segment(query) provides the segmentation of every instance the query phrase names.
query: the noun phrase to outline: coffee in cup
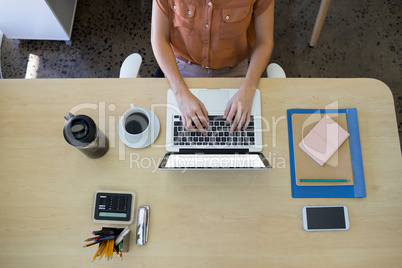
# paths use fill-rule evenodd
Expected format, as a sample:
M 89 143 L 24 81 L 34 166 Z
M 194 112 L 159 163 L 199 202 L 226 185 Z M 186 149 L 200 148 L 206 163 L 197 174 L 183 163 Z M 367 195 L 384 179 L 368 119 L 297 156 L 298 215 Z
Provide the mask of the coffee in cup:
M 131 108 L 127 110 L 119 120 L 118 131 L 120 140 L 126 145 L 131 148 L 143 148 L 153 143 L 158 136 L 160 129 L 160 124 L 158 119 L 156 115 L 151 111 L 147 109 L 143 108 L 137 108 L 131 103 Z
M 124 113 L 122 118 L 120 122 L 119 121 L 121 131 L 124 133 L 125 139 L 128 143 L 135 147 L 139 147 L 147 142 L 151 133 L 150 132 L 150 125 L 151 121 L 150 116 L 147 112 L 147 110 L 142 108 L 137 108 L 131 103 L 131 108 Z
M 148 128 L 149 124 L 149 120 L 147 115 L 139 111 L 135 112 L 132 112 L 134 113 L 128 115 L 125 121 L 125 130 L 130 134 L 136 135 L 142 133 Z

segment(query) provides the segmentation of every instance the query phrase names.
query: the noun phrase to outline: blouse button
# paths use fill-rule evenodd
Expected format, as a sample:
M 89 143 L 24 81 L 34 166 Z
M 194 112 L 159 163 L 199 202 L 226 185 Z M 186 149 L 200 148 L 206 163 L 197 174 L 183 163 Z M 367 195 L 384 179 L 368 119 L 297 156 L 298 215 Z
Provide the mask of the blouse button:
M 230 18 L 228 14 L 226 17 L 226 21 L 227 20 Z

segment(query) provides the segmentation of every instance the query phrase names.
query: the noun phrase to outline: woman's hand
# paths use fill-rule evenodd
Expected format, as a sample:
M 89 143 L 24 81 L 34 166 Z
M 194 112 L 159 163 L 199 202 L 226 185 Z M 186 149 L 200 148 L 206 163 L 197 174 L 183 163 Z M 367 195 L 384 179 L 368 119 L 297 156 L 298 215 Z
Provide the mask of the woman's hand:
M 224 113 L 224 119 L 226 119 L 226 124 L 233 123 L 230 129 L 230 133 L 233 133 L 235 130 L 246 129 L 250 121 L 250 116 L 254 95 L 256 89 L 247 87 L 244 83 L 239 90 L 229 101 L 227 105 L 226 109 Z
M 205 107 L 201 101 L 191 93 L 185 83 L 180 83 L 175 86 L 174 91 L 179 108 L 181 112 L 182 123 L 187 130 L 195 132 L 200 131 L 204 135 L 206 135 L 206 129 L 209 129 L 208 118 L 208 113 Z M 196 127 L 195 129 L 193 125 L 193 121 Z
M 250 114 L 255 91 L 262 73 L 266 67 L 269 61 L 273 48 L 274 17 L 274 1 L 272 1 L 268 8 L 261 14 L 257 16 L 254 16 L 254 21 L 256 38 L 251 57 L 249 66 L 246 77 L 240 89 L 232 98 L 229 102 L 225 111 L 226 122 L 229 123 L 233 120 L 233 124 L 230 131 L 239 130 L 243 127 L 243 129 L 247 128 L 250 120 Z

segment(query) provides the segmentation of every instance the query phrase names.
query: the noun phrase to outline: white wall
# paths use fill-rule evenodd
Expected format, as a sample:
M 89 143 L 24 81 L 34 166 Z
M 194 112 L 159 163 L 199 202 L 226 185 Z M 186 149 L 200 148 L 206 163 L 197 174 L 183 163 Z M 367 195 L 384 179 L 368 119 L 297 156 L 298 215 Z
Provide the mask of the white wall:
M 27 39 L 50 40 L 68 40 L 70 39 L 73 20 L 77 0 L 50 0 L 49 3 L 45 0 L 0 0 L 0 29 L 8 39 Z M 60 15 L 54 13 L 52 12 L 58 12 Z

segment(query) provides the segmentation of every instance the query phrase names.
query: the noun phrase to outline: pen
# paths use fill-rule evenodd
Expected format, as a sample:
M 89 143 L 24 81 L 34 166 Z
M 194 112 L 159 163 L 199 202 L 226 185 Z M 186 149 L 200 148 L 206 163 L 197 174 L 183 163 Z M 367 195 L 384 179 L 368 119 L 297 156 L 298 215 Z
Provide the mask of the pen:
M 116 238 L 116 236 L 114 235 L 110 235 L 112 236 L 108 236 L 100 238 L 95 238 L 92 240 L 96 242 L 100 241 L 112 239 Z
M 94 241 L 94 239 L 98 239 L 108 237 L 104 235 L 101 236 L 98 236 L 89 238 L 85 240 L 85 242 Z
M 344 179 L 300 179 L 300 182 L 350 182 L 350 180 Z
M 115 233 L 115 231 L 111 229 L 104 229 L 106 230 L 102 230 L 94 231 L 91 233 L 94 235 L 114 235 Z
M 127 226 L 120 234 L 116 239 L 115 241 L 115 245 L 119 244 L 123 239 L 130 231 L 129 226 Z

